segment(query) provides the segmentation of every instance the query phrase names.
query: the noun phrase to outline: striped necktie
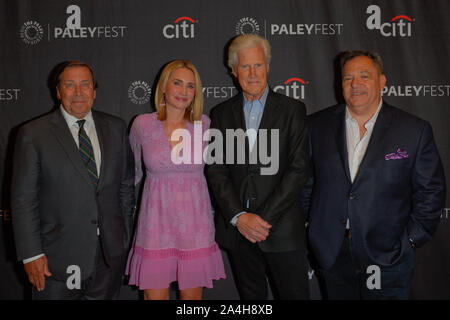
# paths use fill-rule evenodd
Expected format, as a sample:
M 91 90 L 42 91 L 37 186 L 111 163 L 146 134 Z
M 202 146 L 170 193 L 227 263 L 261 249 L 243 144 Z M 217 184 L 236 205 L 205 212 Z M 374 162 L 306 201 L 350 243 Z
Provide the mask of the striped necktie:
M 83 127 L 86 120 L 78 120 L 77 123 L 79 127 L 78 138 L 79 136 L 79 151 L 82 159 L 87 169 L 92 182 L 96 187 L 98 183 L 98 175 L 94 155 L 93 148 L 90 140 L 86 132 Z

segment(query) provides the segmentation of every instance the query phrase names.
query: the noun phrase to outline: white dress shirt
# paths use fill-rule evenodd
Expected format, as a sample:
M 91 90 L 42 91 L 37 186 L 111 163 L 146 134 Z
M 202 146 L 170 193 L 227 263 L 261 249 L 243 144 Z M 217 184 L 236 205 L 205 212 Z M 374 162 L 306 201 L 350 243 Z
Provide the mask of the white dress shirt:
M 377 119 L 380 110 L 382 105 L 382 100 L 381 100 L 376 112 L 365 124 L 366 131 L 361 139 L 360 135 L 359 126 L 357 122 L 351 115 L 348 109 L 348 105 L 346 108 L 345 122 L 346 124 L 346 134 L 347 146 L 348 162 L 351 179 L 352 183 L 353 183 L 365 154 Z M 349 221 L 347 218 L 347 224 L 346 228 L 349 229 Z
M 101 161 L 101 152 L 98 138 L 91 110 L 83 120 L 86 120 L 83 127 L 91 142 L 93 149 L 96 166 L 98 175 L 100 175 Z M 61 105 L 60 108 L 62 114 L 69 128 L 77 147 L 79 147 L 79 140 L 78 136 L 79 126 L 77 123 L 78 120 L 81 120 L 69 114 Z M 43 253 L 23 260 L 23 264 L 36 260 L 44 255 Z M 97 227 L 97 233 L 99 236 L 99 230 Z
M 100 175 L 101 161 L 101 154 L 99 142 L 91 110 L 83 119 L 86 120 L 83 127 L 91 142 L 93 149 L 94 155 L 98 176 Z M 63 116 L 66 121 L 69 128 L 71 132 L 75 142 L 79 149 L 79 137 L 78 139 L 79 126 L 77 123 L 78 120 L 82 120 L 75 117 L 71 115 L 61 106 L 60 108 Z

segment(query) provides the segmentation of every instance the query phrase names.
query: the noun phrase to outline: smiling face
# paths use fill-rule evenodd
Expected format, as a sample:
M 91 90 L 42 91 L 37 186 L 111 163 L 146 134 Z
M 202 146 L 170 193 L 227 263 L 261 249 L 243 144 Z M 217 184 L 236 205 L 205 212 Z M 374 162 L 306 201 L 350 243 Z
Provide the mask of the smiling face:
M 342 81 L 343 95 L 347 105 L 352 110 L 359 113 L 364 112 L 374 112 L 378 107 L 381 97 L 381 92 L 386 83 L 386 77 L 382 74 L 369 57 L 363 56 L 357 56 L 347 61 L 344 66 L 342 72 Z
M 189 107 L 194 98 L 195 94 L 195 79 L 194 75 L 192 71 L 186 68 L 180 68 L 173 71 L 168 80 L 164 91 L 166 104 L 167 109 L 172 108 L 183 110 Z
M 59 78 L 59 83 L 57 87 L 57 98 L 60 100 L 63 107 L 69 114 L 79 119 L 83 118 L 88 114 L 92 107 L 96 96 L 96 90 L 95 92 L 92 76 L 88 68 L 83 66 L 76 66 L 72 67 L 67 67 L 61 74 Z
M 257 46 L 240 50 L 237 54 L 238 60 L 238 64 L 233 70 L 233 74 L 237 79 L 247 99 L 251 101 L 255 99 L 259 99 L 263 94 L 267 84 L 267 74 L 269 70 L 269 65 L 266 64 L 264 52 L 262 46 Z

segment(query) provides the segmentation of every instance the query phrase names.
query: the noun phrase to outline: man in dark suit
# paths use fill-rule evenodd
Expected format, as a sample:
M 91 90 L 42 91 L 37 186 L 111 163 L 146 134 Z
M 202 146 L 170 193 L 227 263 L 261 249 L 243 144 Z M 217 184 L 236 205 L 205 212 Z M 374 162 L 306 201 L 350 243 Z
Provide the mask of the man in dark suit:
M 337 105 L 318 112 L 310 116 L 310 138 L 313 178 L 309 204 L 309 236 L 311 247 L 320 265 L 329 299 L 408 299 L 415 258 L 415 249 L 430 240 L 437 227 L 445 203 L 445 182 L 442 164 L 434 142 L 431 126 L 427 122 L 390 105 L 381 99 L 381 92 L 386 82 L 381 59 L 378 54 L 367 51 L 348 51 L 341 56 L 342 89 L 346 104 Z
M 305 254 L 305 225 L 306 217 L 302 210 L 299 199 L 301 190 L 307 178 L 308 152 L 306 117 L 306 110 L 303 103 L 272 91 L 267 84 L 267 75 L 271 56 L 269 43 L 266 39 L 256 35 L 243 35 L 235 38 L 229 48 L 229 59 L 228 64 L 242 89 L 241 93 L 217 106 L 210 112 L 211 128 L 217 129 L 223 137 L 227 136 L 226 143 L 221 151 L 223 158 L 207 167 L 207 175 L 211 190 L 217 205 L 215 219 L 217 241 L 227 250 L 231 261 L 238 290 L 242 299 L 266 299 L 268 290 L 266 274 L 268 275 L 275 298 L 286 299 L 309 299 L 307 276 L 307 262 Z M 272 161 L 267 161 L 260 156 L 262 151 L 270 150 Z M 230 139 L 229 131 L 236 133 L 237 143 L 234 138 Z
M 70 61 L 62 64 L 57 76 L 56 92 L 61 104 L 60 108 L 25 125 L 20 130 L 16 141 L 12 185 L 12 216 L 18 260 L 24 262 L 25 270 L 33 286 L 32 299 L 110 299 L 117 298 L 125 265 L 127 251 L 130 242 L 134 210 L 134 164 L 124 121 L 111 115 L 91 110 L 96 96 L 96 81 L 91 67 L 79 61 Z

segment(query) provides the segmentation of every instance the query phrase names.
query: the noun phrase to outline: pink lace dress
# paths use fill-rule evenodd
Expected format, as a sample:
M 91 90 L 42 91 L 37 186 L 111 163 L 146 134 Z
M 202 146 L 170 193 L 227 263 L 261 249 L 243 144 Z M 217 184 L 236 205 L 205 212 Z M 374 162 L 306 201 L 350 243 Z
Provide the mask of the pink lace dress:
M 203 173 L 204 163 L 202 155 L 208 142 L 202 140 L 203 134 L 209 127 L 210 119 L 203 114 L 201 123 L 194 124 L 187 122 L 187 129 L 190 134 L 191 163 L 175 164 L 171 157 L 171 148 L 161 121 L 158 120 L 156 113 L 139 115 L 133 123 L 130 134 L 130 142 L 135 158 L 136 184 L 142 179 L 142 169 L 146 170 L 146 178 L 140 208 L 136 233 L 126 266 L 126 274 L 130 276 L 129 284 L 136 285 L 141 289 L 157 289 L 168 288 L 171 282 L 178 281 L 179 290 L 197 287 L 212 287 L 212 281 L 225 277 L 224 268 L 221 253 L 214 239 L 215 232 L 211 205 L 206 180 Z M 180 155 L 184 158 L 184 152 L 189 153 L 184 144 Z M 183 136 L 183 143 L 190 141 Z

